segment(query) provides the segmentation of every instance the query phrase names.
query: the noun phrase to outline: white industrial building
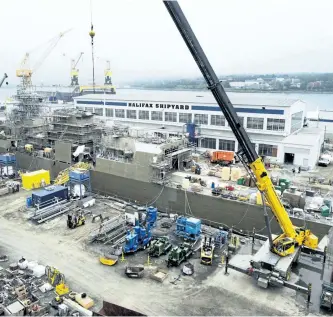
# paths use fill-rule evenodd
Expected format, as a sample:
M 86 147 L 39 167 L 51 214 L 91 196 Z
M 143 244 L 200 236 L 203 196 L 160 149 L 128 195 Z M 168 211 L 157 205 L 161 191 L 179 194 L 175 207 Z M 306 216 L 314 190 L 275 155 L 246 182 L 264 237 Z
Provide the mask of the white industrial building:
M 172 136 L 185 132 L 186 123 L 193 122 L 197 124 L 198 141 L 197 146 L 203 149 L 214 149 L 238 151 L 238 143 L 234 136 L 214 98 L 210 92 L 119 90 L 116 95 L 96 94 L 75 97 L 74 102 L 76 107 L 92 112 L 110 124 L 118 122 L 128 125 L 140 136 L 144 133 L 150 133 L 159 135 Z M 259 154 L 268 158 L 272 161 L 313 168 L 319 157 L 325 135 L 321 129 L 303 127 L 305 118 L 306 108 L 305 103 L 299 100 L 292 100 L 266 99 L 264 93 L 260 98 L 244 96 L 242 94 L 228 93 L 229 97 L 234 106 Z

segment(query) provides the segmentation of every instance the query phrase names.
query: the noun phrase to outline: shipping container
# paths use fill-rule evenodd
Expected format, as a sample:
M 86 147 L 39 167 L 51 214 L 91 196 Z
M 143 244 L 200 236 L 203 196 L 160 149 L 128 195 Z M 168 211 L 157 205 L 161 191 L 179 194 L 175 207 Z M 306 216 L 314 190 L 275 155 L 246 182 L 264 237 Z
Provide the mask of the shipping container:
M 26 190 L 39 188 L 50 184 L 50 172 L 46 170 L 40 170 L 32 172 L 23 174 L 22 175 L 22 187 Z
M 56 200 L 60 201 L 63 200 L 68 200 L 69 196 L 68 187 L 57 185 L 52 185 L 39 190 L 33 192 L 32 195 L 32 205 L 34 206 L 39 205 L 43 205 L 43 207 L 55 203 Z
M 211 155 L 211 161 L 212 163 L 219 162 L 232 162 L 234 159 L 234 152 L 232 151 L 213 151 Z

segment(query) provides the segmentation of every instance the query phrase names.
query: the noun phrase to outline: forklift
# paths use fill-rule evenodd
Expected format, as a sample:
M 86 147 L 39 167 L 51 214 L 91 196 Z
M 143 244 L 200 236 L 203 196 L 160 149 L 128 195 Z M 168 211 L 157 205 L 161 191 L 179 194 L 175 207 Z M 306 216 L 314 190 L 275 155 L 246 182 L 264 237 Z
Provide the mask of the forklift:
M 74 229 L 85 224 L 85 217 L 82 212 L 78 215 L 68 215 L 67 223 L 67 227 L 70 229 Z
M 205 237 L 201 248 L 201 264 L 208 265 L 212 265 L 213 259 L 214 248 L 215 248 L 214 244 L 212 240 L 212 236 L 207 239 L 206 235 Z

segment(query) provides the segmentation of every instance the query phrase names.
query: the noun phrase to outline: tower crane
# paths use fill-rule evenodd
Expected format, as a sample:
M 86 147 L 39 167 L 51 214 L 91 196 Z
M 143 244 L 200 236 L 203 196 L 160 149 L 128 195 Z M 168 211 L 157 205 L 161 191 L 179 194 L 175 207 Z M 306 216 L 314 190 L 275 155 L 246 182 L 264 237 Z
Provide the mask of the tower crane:
M 71 60 L 71 86 L 78 86 L 79 84 L 78 78 L 79 72 L 79 70 L 75 68 L 79 62 L 81 58 L 84 53 L 85 52 L 80 52 L 80 53 L 77 59 L 76 60 L 74 59 Z
M 318 239 L 310 230 L 303 227 L 294 227 L 288 215 L 275 190 L 262 159 L 257 153 L 235 110 L 222 85 L 205 54 L 190 25 L 180 7 L 177 1 L 164 1 L 165 6 L 192 55 L 218 104 L 234 134 L 239 143 L 241 150 L 237 153 L 245 167 L 256 182 L 257 188 L 265 197 L 272 212 L 280 226 L 283 232 L 273 240 L 270 235 L 270 251 L 275 254 L 281 257 L 286 257 L 293 254 L 299 253 L 300 248 L 304 246 L 312 249 L 316 249 L 318 245 Z
M 23 58 L 20 65 L 20 68 L 16 70 L 16 76 L 20 78 L 22 78 L 22 84 L 23 88 L 27 88 L 27 87 L 32 85 L 32 81 L 31 80 L 32 74 L 36 72 L 59 42 L 64 35 L 68 33 L 71 29 L 70 29 L 63 32 L 62 32 L 47 42 L 48 46 L 47 48 L 42 55 L 37 61 L 34 66 L 30 68 L 28 65 L 30 57 L 30 55 L 34 50 L 31 51 L 26 53 Z

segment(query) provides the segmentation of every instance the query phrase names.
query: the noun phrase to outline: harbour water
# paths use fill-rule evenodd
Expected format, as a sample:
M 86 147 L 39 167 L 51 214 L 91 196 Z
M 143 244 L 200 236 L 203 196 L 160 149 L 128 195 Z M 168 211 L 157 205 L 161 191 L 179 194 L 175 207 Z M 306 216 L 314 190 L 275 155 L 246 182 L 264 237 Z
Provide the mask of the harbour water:
M 240 93 L 245 99 L 247 94 L 248 95 L 253 97 L 267 99 L 267 98 L 278 99 L 299 99 L 304 101 L 307 105 L 307 111 L 311 111 L 319 109 L 320 110 L 333 110 L 333 94 L 319 94 L 313 93 L 315 94 L 307 93 Z M 16 90 L 15 88 L 2 87 L 0 90 L 0 102 L 11 96 L 15 94 Z M 135 93 L 136 90 L 128 89 L 123 89 L 122 93 L 126 92 L 127 94 Z M 231 92 L 230 91 L 229 95 L 236 95 L 239 93 Z M 120 89 L 117 90 L 120 91 Z

